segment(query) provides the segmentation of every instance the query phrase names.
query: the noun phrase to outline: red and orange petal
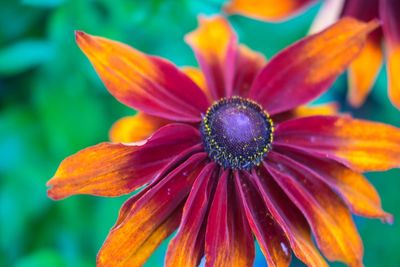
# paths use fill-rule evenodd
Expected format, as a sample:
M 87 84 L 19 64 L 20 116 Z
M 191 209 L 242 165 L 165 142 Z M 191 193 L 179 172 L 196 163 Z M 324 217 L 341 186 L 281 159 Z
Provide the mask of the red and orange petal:
M 209 103 L 205 95 L 202 91 L 194 82 L 171 63 L 161 58 L 146 55 L 124 44 L 100 37 L 92 36 L 79 31 L 76 34 L 76 40 L 79 46 L 91 62 L 97 72 L 110 93 L 120 101 L 128 106 L 139 110 L 151 115 L 175 121 L 198 122 L 201 120 L 200 113 L 205 112 L 208 107 Z M 185 87 L 185 91 L 180 89 Z
M 266 162 L 266 167 L 268 171 L 285 192 L 291 200 L 304 215 L 311 227 L 319 248 L 330 261 L 341 261 L 350 266 L 362 266 L 363 247 L 361 239 L 359 236 L 348 209 L 338 196 L 325 184 L 315 178 L 311 172 L 300 164 L 295 165 L 291 159 L 281 154 L 275 152 L 271 152 Z
M 182 203 L 189 193 L 195 179 L 200 175 L 205 164 L 206 153 L 198 153 L 189 158 L 187 161 L 171 172 L 158 183 L 151 186 L 143 196 L 134 203 L 118 226 L 112 229 L 98 254 L 97 261 L 97 266 L 110 266 L 110 263 L 121 266 L 137 266 L 137 258 L 143 257 L 138 253 L 144 253 L 149 256 L 154 251 L 155 247 L 151 242 L 147 242 L 159 228 L 163 226 L 165 221 L 169 219 L 179 210 Z M 176 229 L 164 229 L 160 232 L 168 231 L 170 233 Z
M 400 129 L 392 126 L 380 123 L 354 119 L 347 117 L 323 116 L 310 117 L 295 119 L 283 122 L 276 127 L 275 134 L 275 144 L 290 147 L 305 149 L 312 152 L 335 160 L 359 172 L 370 171 L 381 171 L 400 167 Z
M 385 37 L 386 43 L 386 50 L 388 62 L 387 64 L 389 88 L 389 96 L 392 102 L 396 107 L 400 109 L 400 42 L 400 2 L 395 0 L 389 0 L 385 1 L 380 1 L 380 16 L 382 21 L 382 25 Z
M 269 174 L 266 170 L 264 166 L 262 166 L 256 170 L 251 170 L 253 184 L 256 184 L 264 202 L 274 218 L 282 228 L 285 233 L 291 248 L 296 256 L 297 257 L 306 264 L 311 267 L 328 267 L 328 265 L 317 249 L 314 245 L 312 240 L 310 228 L 302 213 L 295 206 Z
M 47 184 L 50 188 L 47 194 L 54 199 L 60 199 L 77 194 L 87 194 L 105 196 L 117 196 L 131 192 L 154 179 L 154 176 L 168 163 L 174 159 L 177 155 L 201 142 L 198 130 L 188 125 L 178 124 L 169 124 L 153 134 L 151 138 L 144 142 L 134 143 L 128 145 L 120 144 L 104 143 L 91 147 L 85 149 L 65 159 L 60 165 L 53 178 L 50 179 Z
M 309 5 L 316 2 L 316 0 L 253 0 L 232 0 L 224 6 L 224 11 L 229 14 L 239 14 L 261 20 L 270 21 L 278 21 L 283 20 L 290 16 L 292 16 L 304 9 Z
M 144 140 L 148 138 L 161 127 L 167 124 L 169 121 L 158 117 L 152 116 L 138 111 L 137 115 L 124 117 L 115 122 L 111 128 L 109 133 L 109 137 L 111 142 L 121 143 L 125 143 L 136 142 Z
M 382 210 L 380 197 L 373 186 L 363 175 L 348 168 L 341 164 L 329 159 L 316 156 L 311 153 L 304 150 L 293 148 L 281 148 L 278 146 L 275 147 L 276 151 L 289 157 L 304 166 L 309 166 L 311 171 L 315 177 L 328 185 L 346 202 L 352 213 L 361 216 L 379 218 L 386 222 L 392 223 L 393 219 L 392 215 L 387 213 Z
M 226 19 L 220 16 L 208 17 L 210 18 L 199 16 L 199 25 L 196 30 L 186 35 L 185 40 L 192 48 L 195 53 L 198 62 L 207 82 L 207 86 L 214 100 L 217 100 L 223 97 L 228 97 L 232 95 L 234 74 L 235 69 L 237 48 L 237 38 L 235 33 Z
M 368 35 L 372 31 L 378 26 L 378 21 L 372 21 L 368 23 L 364 23 L 350 18 L 344 18 L 337 23 L 320 33 L 306 38 L 287 48 L 271 59 L 265 68 L 259 73 L 250 90 L 250 97 L 263 106 L 268 113 L 272 115 L 292 109 L 309 102 L 314 99 L 327 90 L 337 77 L 340 74 L 345 70 L 347 66 L 361 51 Z

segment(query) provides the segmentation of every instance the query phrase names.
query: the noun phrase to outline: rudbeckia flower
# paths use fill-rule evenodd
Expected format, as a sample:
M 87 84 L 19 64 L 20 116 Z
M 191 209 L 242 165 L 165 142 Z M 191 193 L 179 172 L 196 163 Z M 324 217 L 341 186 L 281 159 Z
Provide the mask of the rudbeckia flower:
M 379 196 L 373 187 L 361 173 L 365 171 L 381 171 L 400 166 L 400 129 L 383 124 L 334 115 L 334 106 L 308 107 L 304 105 L 327 90 L 334 80 L 361 51 L 368 34 L 377 27 L 377 22 L 364 23 L 353 19 L 344 19 L 320 33 L 306 38 L 290 46 L 266 63 L 263 56 L 238 43 L 236 34 L 223 17 L 200 18 L 199 28 L 186 36 L 186 40 L 193 49 L 202 71 L 192 67 L 179 69 L 167 60 L 145 54 L 118 42 L 76 31 L 76 42 L 91 62 L 110 93 L 123 103 L 140 111 L 137 115 L 119 120 L 110 132 L 112 142 L 102 143 L 85 149 L 65 159 L 49 182 L 48 195 L 55 200 L 78 194 L 88 194 L 100 196 L 118 196 L 140 190 L 123 204 L 116 222 L 99 252 L 97 259 L 97 266 L 141 266 L 163 240 L 177 230 L 168 247 L 165 260 L 165 266 L 197 266 L 204 256 L 206 266 L 251 266 L 254 259 L 254 237 L 258 242 L 269 266 L 288 266 L 293 254 L 309 266 L 328 266 L 320 251 L 329 260 L 343 262 L 351 266 L 362 266 L 363 245 L 350 213 L 391 222 L 391 215 L 382 210 Z M 312 242 L 312 233 L 315 238 L 317 247 Z
M 382 23 L 382 29 L 380 28 L 371 33 L 364 48 L 358 57 L 349 65 L 349 86 L 348 99 L 350 104 L 355 107 L 359 107 L 363 104 L 375 81 L 382 64 L 383 57 L 382 41 L 384 40 L 387 60 L 388 86 L 388 93 L 393 105 L 400 109 L 400 8 L 400 1 L 396 0 L 324 0 L 323 5 L 311 29 L 312 33 L 324 28 L 332 23 L 341 17 L 350 16 L 362 21 L 369 21 L 373 19 L 380 19 Z M 236 13 L 262 20 L 269 21 L 276 21 L 286 19 L 304 9 L 311 4 L 318 2 L 315 0 L 233 0 L 224 7 L 227 13 Z

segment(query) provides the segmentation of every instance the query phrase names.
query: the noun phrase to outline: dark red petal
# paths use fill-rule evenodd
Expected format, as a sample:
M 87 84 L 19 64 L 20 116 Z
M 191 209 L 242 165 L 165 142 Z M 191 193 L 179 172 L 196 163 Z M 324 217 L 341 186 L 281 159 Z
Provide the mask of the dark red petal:
M 373 171 L 386 170 L 392 168 L 400 167 L 400 129 L 392 126 L 380 123 L 354 119 L 349 117 L 321 116 L 305 117 L 284 122 L 276 126 L 274 144 L 305 149 L 312 151 L 324 156 L 338 161 L 358 171 Z
M 309 225 L 299 210 L 295 207 L 291 201 L 282 190 L 274 181 L 272 177 L 268 173 L 262 165 L 257 171 L 253 170 L 252 173 L 253 181 L 257 186 L 266 205 L 274 218 L 282 228 L 286 235 L 294 253 L 302 262 L 311 267 L 328 267 L 328 265 L 315 247 L 312 241 Z
M 326 257 L 332 261 L 341 261 L 350 266 L 362 266 L 363 248 L 362 242 L 352 219 L 350 212 L 338 196 L 327 186 L 305 169 L 301 169 L 297 166 L 287 157 L 275 152 L 271 151 L 268 156 L 268 161 L 265 166 L 276 181 L 304 215 L 311 226 L 316 240 L 319 247 Z
M 54 199 L 61 199 L 76 194 L 87 194 L 105 196 L 116 196 L 129 193 L 143 185 L 151 181 L 160 170 L 164 166 L 181 152 L 201 142 L 198 130 L 191 126 L 183 124 L 170 124 L 161 128 L 148 139 L 142 142 L 127 144 L 119 144 L 103 143 L 83 150 L 65 159 L 60 165 L 53 178 L 46 184 L 51 187 L 48 192 L 49 196 Z
M 264 56 L 260 53 L 255 52 L 243 45 L 239 45 L 238 54 L 234 80 L 233 91 L 233 95 L 235 95 L 247 98 L 249 93 L 250 88 L 256 76 L 262 68 L 266 65 L 266 60 Z
M 165 177 L 171 172 L 175 170 L 185 162 L 192 156 L 203 151 L 202 145 L 196 145 L 185 150 L 180 153 L 172 160 L 168 164 L 163 167 L 154 179 L 139 192 L 133 196 L 128 199 L 122 206 L 119 213 L 118 218 L 113 228 L 115 228 L 124 221 L 126 217 L 131 210 L 135 202 L 140 199 L 143 195 L 153 188 L 156 185 Z
M 377 20 L 369 23 L 365 23 L 349 18 L 344 18 L 325 30 L 319 33 L 306 38 L 287 48 L 274 57 L 260 73 L 256 78 L 250 91 L 250 97 L 264 107 L 270 115 L 289 110 L 306 103 L 314 99 L 327 90 L 337 77 L 360 52 L 369 33 L 378 26 Z
M 254 258 L 254 243 L 248 223 L 242 210 L 242 207 L 236 194 L 231 174 L 228 169 L 221 174 L 211 206 L 207 222 L 205 246 L 206 267 L 211 267 L 216 266 L 220 267 L 243 266 L 252 266 Z
M 379 1 L 381 0 L 352 0 L 350 1 L 345 1 L 342 12 L 341 16 L 349 16 L 366 22 L 379 17 Z
M 388 76 L 389 84 L 389 96 L 392 102 L 396 106 L 400 109 L 400 41 L 400 1 L 396 0 L 380 0 L 380 17 L 383 23 L 383 30 L 385 38 L 386 44 L 386 55 L 388 60 L 387 67 Z
M 214 163 L 209 163 L 197 177 L 184 207 L 183 212 L 182 220 L 176 236 L 172 240 L 169 245 L 167 252 L 165 265 L 173 267 L 176 266 L 192 266 L 197 267 L 204 253 L 204 248 L 206 220 L 205 221 L 210 205 L 211 205 L 212 193 L 215 188 L 218 176 L 216 164 Z
M 137 265 L 139 260 L 143 260 L 141 253 L 149 246 L 153 248 L 154 246 L 148 242 L 155 231 L 177 210 L 189 193 L 193 183 L 205 165 L 206 153 L 198 153 L 190 158 L 184 163 L 165 177 L 159 183 L 149 190 L 139 199 L 135 202 L 129 212 L 121 223 L 116 227 L 111 230 L 98 255 L 97 260 L 97 266 L 128 266 Z
M 242 173 L 235 172 L 235 181 L 236 191 L 239 193 L 242 204 L 244 208 L 247 219 L 252 230 L 258 241 L 269 266 L 281 267 L 289 266 L 291 259 L 291 253 L 289 244 L 282 229 L 273 218 L 263 202 L 261 197 L 249 178 L 249 174 L 246 172 L 240 172 Z
M 232 94 L 233 83 L 237 52 L 237 37 L 235 33 L 227 20 L 221 16 L 208 17 L 199 16 L 199 25 L 197 29 L 187 35 L 185 39 L 194 51 L 198 62 L 205 76 L 208 87 L 214 100 L 217 100 L 223 97 L 230 97 Z
M 205 112 L 208 107 L 209 103 L 205 95 L 199 87 L 175 66 L 171 63 L 163 59 L 147 55 L 124 44 L 100 37 L 92 36 L 77 30 L 76 35 L 76 40 L 79 46 L 91 62 L 108 90 L 120 101 L 128 106 L 139 110 L 151 115 L 172 120 L 179 121 L 197 122 L 201 120 L 200 114 Z
M 393 217 L 382 210 L 380 198 L 374 187 L 368 181 L 363 175 L 352 170 L 339 163 L 329 159 L 318 156 L 306 151 L 288 147 L 280 148 L 276 146 L 273 148 L 278 152 L 287 156 L 296 161 L 299 165 L 295 164 L 300 168 L 305 168 L 316 177 L 331 187 L 335 192 L 339 194 L 349 207 L 352 212 L 360 216 L 381 218 L 383 220 L 389 223 L 393 221 Z

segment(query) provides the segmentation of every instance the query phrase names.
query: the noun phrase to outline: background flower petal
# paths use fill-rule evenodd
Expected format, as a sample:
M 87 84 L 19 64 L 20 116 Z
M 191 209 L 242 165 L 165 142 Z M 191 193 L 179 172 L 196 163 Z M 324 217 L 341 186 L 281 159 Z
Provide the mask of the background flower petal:
M 309 5 L 316 2 L 315 0 L 261 0 L 232 0 L 224 6 L 224 12 L 231 14 L 239 14 L 261 20 L 270 21 L 278 21 L 287 19 L 292 16 L 304 9 Z
M 199 16 L 199 25 L 196 30 L 186 35 L 185 40 L 191 46 L 195 53 L 198 62 L 202 71 L 205 76 L 208 87 L 214 100 L 217 100 L 223 97 L 231 97 L 235 70 L 237 47 L 237 38 L 235 33 L 226 19 L 221 16 L 208 17 L 210 18 Z
M 235 192 L 233 181 L 229 170 L 224 171 L 219 179 L 215 194 L 211 206 L 208 218 L 206 230 L 205 255 L 206 259 L 206 267 L 218 266 L 222 267 L 239 266 L 248 267 L 252 266 L 254 258 L 254 243 L 250 228 L 243 212 L 241 204 Z
M 380 28 L 371 33 L 368 38 L 365 46 L 360 54 L 351 64 L 349 68 L 349 93 L 348 97 L 351 105 L 358 107 L 362 105 L 371 89 L 376 79 L 382 64 L 383 56 L 381 45 L 382 39 L 382 32 Z M 342 12 L 342 16 L 349 16 L 366 22 L 379 17 L 379 1 L 375 0 L 354 0 L 352 1 L 346 1 Z
M 380 31 L 372 35 L 368 38 L 365 46 L 360 54 L 350 65 L 348 75 L 349 73 L 349 87 L 348 96 L 349 102 L 352 106 L 356 107 L 360 107 L 364 102 L 366 98 L 371 90 L 375 82 L 382 64 L 383 60 L 383 54 L 381 46 L 382 37 Z
M 256 101 L 260 104 L 272 115 L 281 112 L 286 111 L 313 100 L 328 89 L 339 75 L 345 70 L 348 65 L 361 51 L 365 43 L 368 34 L 378 26 L 377 20 L 369 23 L 364 23 L 351 18 L 344 18 L 320 33 L 307 37 L 282 51 L 272 59 L 256 78 L 250 91 L 250 98 Z
M 209 208 L 211 204 L 212 195 L 216 186 L 217 177 L 219 169 L 217 168 L 215 163 L 210 162 L 203 170 L 196 179 L 193 185 L 193 187 L 184 206 L 182 220 L 176 236 L 171 240 L 167 251 L 165 265 L 173 267 L 178 266 L 197 267 L 204 253 L 205 230 L 207 223 L 207 216 Z
M 343 8 L 344 5 L 347 0 L 323 0 L 322 5 L 314 19 L 311 26 L 310 27 L 309 33 L 313 34 L 321 31 L 330 26 L 338 20 L 342 12 Z
M 288 156 L 299 163 L 298 168 L 306 168 L 322 181 L 328 185 L 338 194 L 339 194 L 349 207 L 352 212 L 360 216 L 381 218 L 383 220 L 389 222 L 393 222 L 393 216 L 383 211 L 381 207 L 381 201 L 379 196 L 372 184 L 361 174 L 350 169 L 341 164 L 329 159 L 316 156 L 306 151 L 292 148 L 283 148 L 275 147 L 275 150 L 282 154 Z
M 163 119 L 140 112 L 139 112 L 133 116 L 124 117 L 115 122 L 110 130 L 109 135 L 111 142 L 119 142 L 124 143 L 135 142 L 147 139 L 149 137 L 157 130 L 169 122 L 168 120 Z
M 61 199 L 76 194 L 88 194 L 106 196 L 116 196 L 129 193 L 152 180 L 155 176 L 164 166 L 181 152 L 195 145 L 200 143 L 200 139 L 199 132 L 194 128 L 190 126 L 181 124 L 171 124 L 162 128 L 146 141 L 139 143 L 134 143 L 129 145 L 119 144 L 104 143 L 91 147 L 85 149 L 65 159 L 60 165 L 54 176 L 47 184 L 51 188 L 47 191 L 50 198 L 57 199 Z
M 380 123 L 354 119 L 347 117 L 321 116 L 315 116 L 290 120 L 277 125 L 275 133 L 275 140 L 276 144 L 303 149 L 315 152 L 338 161 L 348 166 L 357 171 L 379 171 L 393 168 L 400 167 L 400 129 L 392 126 Z
M 388 0 L 384 1 L 380 1 L 380 16 L 382 21 L 382 25 L 385 37 L 386 42 L 387 54 L 388 61 L 387 65 L 389 84 L 389 96 L 392 102 L 396 107 L 400 109 L 400 42 L 400 2 L 395 0 Z
M 77 30 L 76 35 L 76 40 L 79 46 L 91 62 L 105 85 L 112 95 L 120 101 L 128 106 L 152 115 L 172 120 L 181 121 L 197 122 L 201 120 L 200 113 L 205 112 L 208 106 L 208 102 L 203 92 L 199 89 L 195 83 L 171 63 L 161 58 L 146 55 L 124 44 L 100 37 L 92 36 Z
M 236 172 L 234 177 L 236 189 L 239 195 L 248 221 L 253 233 L 258 241 L 259 244 L 269 266 L 280 267 L 289 266 L 291 259 L 291 253 L 289 244 L 284 233 L 278 223 L 275 221 L 263 202 L 257 190 L 252 183 L 247 172 Z
M 350 266 L 362 266 L 363 248 L 362 242 L 349 211 L 345 205 L 340 199 L 329 187 L 313 176 L 313 174 L 304 169 L 299 169 L 292 165 L 290 159 L 285 156 L 271 151 L 269 155 L 266 167 L 272 176 L 293 202 L 302 212 L 311 226 L 313 232 L 319 248 L 328 259 L 332 261 L 340 261 L 345 263 Z
M 291 248 L 296 256 L 309 267 L 328 267 L 328 265 L 315 246 L 312 240 L 310 227 L 302 214 L 294 205 L 291 201 L 268 173 L 264 166 L 260 166 L 257 170 L 252 171 L 253 182 L 255 183 L 268 209 L 285 233 Z
M 205 153 L 198 153 L 190 158 L 184 163 L 165 177 L 156 185 L 145 193 L 140 199 L 135 202 L 123 221 L 116 227 L 111 230 L 98 255 L 97 262 L 97 266 L 129 266 L 136 265 L 138 260 L 142 259 L 142 252 L 155 247 L 150 243 L 146 241 L 154 235 L 160 225 L 173 215 L 176 210 L 181 208 L 181 204 L 188 194 L 194 181 L 204 167 Z M 148 256 L 154 251 L 150 251 Z

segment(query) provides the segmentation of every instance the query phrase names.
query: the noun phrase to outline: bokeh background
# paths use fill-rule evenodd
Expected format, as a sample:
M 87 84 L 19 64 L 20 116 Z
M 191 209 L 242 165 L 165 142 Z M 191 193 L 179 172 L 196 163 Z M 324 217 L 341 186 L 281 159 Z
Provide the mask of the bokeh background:
M 108 131 L 113 122 L 124 115 L 130 115 L 135 112 L 116 101 L 105 89 L 87 60 L 74 43 L 74 30 L 79 29 L 94 34 L 122 41 L 148 53 L 162 56 L 171 60 L 180 66 L 196 64 L 193 54 L 183 40 L 184 34 L 196 28 L 196 15 L 217 13 L 221 7 L 223 0 L 129 0 L 125 1 L 91 0 L 1 0 L 0 5 L 0 226 L 0 266 L 36 267 L 81 266 L 94 266 L 96 254 L 117 216 L 119 207 L 127 197 L 113 198 L 101 198 L 89 196 L 74 196 L 62 201 L 54 202 L 47 198 L 45 183 L 52 175 L 63 158 L 85 147 L 107 140 Z M 286 46 L 305 35 L 318 9 L 319 5 L 285 23 L 273 24 L 259 22 L 238 16 L 229 17 L 239 35 L 241 42 L 263 53 L 269 58 Z M 365 244 L 365 263 L 367 267 L 382 266 L 395 267 L 400 266 L 400 225 L 397 221 L 392 225 L 383 224 L 379 221 L 355 218 Z M 345 104 L 346 88 L 345 74 L 338 80 L 333 88 L 318 101 L 340 101 L 343 111 L 352 112 L 354 116 L 385 122 L 400 126 L 400 112 L 395 110 L 388 101 L 386 90 L 386 72 L 382 70 L 370 97 L 361 109 L 353 110 Z M 381 194 L 384 208 L 400 219 L 400 170 L 367 175 Z M 162 266 L 166 241 L 145 266 Z M 258 249 L 255 266 L 267 266 L 262 255 Z M 294 260 L 293 266 L 304 266 Z

